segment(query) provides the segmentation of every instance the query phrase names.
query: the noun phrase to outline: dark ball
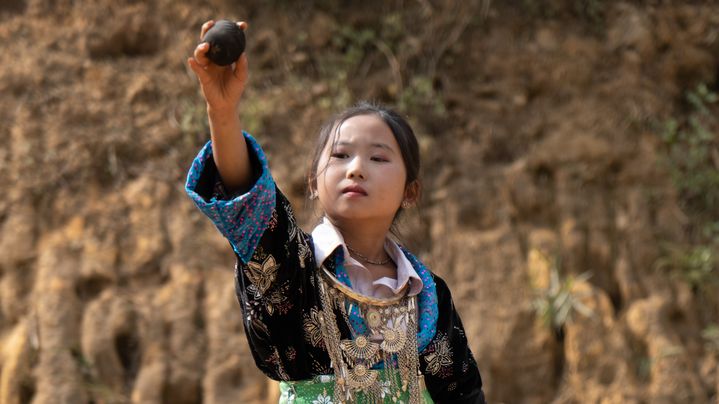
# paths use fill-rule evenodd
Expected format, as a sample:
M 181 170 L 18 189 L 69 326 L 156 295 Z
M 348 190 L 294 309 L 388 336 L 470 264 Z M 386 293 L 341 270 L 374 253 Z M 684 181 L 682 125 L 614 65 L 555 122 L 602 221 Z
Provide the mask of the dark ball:
M 243 30 L 238 27 L 236 23 L 226 20 L 221 20 L 216 22 L 207 32 L 203 39 L 203 42 L 208 42 L 210 47 L 207 53 L 208 58 L 214 63 L 221 66 L 227 66 L 238 60 L 245 48 L 245 36 Z

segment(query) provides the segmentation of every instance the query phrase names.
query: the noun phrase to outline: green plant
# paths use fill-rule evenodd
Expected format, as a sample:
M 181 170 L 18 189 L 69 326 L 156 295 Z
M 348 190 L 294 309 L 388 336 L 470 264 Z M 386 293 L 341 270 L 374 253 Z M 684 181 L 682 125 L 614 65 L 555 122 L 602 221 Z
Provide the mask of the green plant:
M 240 114 L 242 125 L 244 130 L 252 134 L 259 134 L 264 133 L 265 129 L 264 122 L 266 118 L 273 110 L 274 103 L 282 102 L 282 100 L 275 96 L 269 95 L 257 96 L 251 88 L 248 95 L 242 102 Z
M 636 367 L 635 371 L 640 381 L 645 382 L 649 381 L 651 376 L 652 359 L 647 356 L 643 356 L 638 358 L 636 363 Z
M 366 53 L 367 48 L 372 44 L 376 37 L 375 31 L 369 28 L 361 29 L 356 29 L 350 26 L 343 26 L 340 30 L 339 35 L 333 37 L 334 46 L 341 50 L 340 56 L 343 67 L 350 67 L 359 65 Z
M 679 278 L 710 300 L 714 299 L 715 291 L 719 283 L 719 191 L 719 120 L 716 115 L 716 104 L 719 97 L 704 84 L 700 84 L 694 90 L 687 93 L 685 98 L 688 109 L 685 117 L 665 120 L 660 136 L 665 154 L 663 162 L 669 172 L 678 191 L 682 206 L 690 221 L 688 242 L 682 244 L 672 243 L 663 244 L 662 255 L 655 264 L 658 268 L 668 270 L 671 275 Z
M 419 75 L 412 78 L 408 86 L 404 88 L 399 96 L 398 103 L 399 109 L 406 112 L 415 111 L 422 107 L 428 107 L 436 115 L 441 117 L 446 115 L 446 108 L 440 94 L 437 94 L 434 90 L 431 78 L 423 75 Z
M 719 256 L 713 246 L 709 245 L 701 245 L 687 246 L 674 244 L 672 245 L 664 245 L 664 255 L 656 262 L 659 269 L 668 269 L 672 275 L 681 279 L 692 287 L 702 290 L 707 290 L 716 287 L 719 283 Z
M 70 349 L 70 353 L 82 377 L 82 383 L 88 393 L 94 398 L 104 403 L 127 403 L 128 399 L 123 392 L 118 391 L 99 379 L 97 373 L 96 365 L 82 353 L 80 347 L 74 347 Z
M 605 7 L 604 0 L 574 0 L 573 8 L 576 14 L 592 23 L 596 26 L 602 26 L 604 22 L 604 17 Z
M 352 95 L 348 83 L 348 79 L 356 74 L 377 36 L 372 28 L 358 29 L 351 26 L 342 26 L 332 38 L 332 51 L 323 52 L 317 56 L 320 61 L 317 65 L 322 81 L 326 83 L 329 91 L 317 101 L 320 107 L 329 110 L 347 107 L 352 101 Z
M 176 103 L 170 116 L 170 123 L 175 127 L 179 129 L 182 134 L 182 138 L 188 147 L 195 147 L 205 139 L 209 133 L 209 126 L 206 114 L 205 103 L 194 97 L 185 97 L 179 99 Z
M 588 317 L 592 315 L 592 310 L 581 302 L 585 294 L 574 291 L 573 287 L 576 282 L 584 282 L 592 276 L 589 272 L 585 272 L 577 276 L 570 275 L 560 278 L 559 271 L 555 264 L 551 269 L 549 283 L 546 288 L 536 290 L 538 296 L 533 300 L 533 306 L 537 315 L 545 325 L 552 328 L 556 331 L 561 330 L 567 322 L 571 321 L 573 313 L 577 312 Z
M 386 14 L 382 19 L 381 37 L 390 43 L 397 43 L 406 35 L 407 27 L 405 26 L 401 12 L 395 11 Z
M 707 349 L 719 354 L 719 324 L 711 324 L 705 328 L 702 332 L 702 336 L 706 343 Z
M 719 244 L 719 220 L 711 221 L 704 224 L 701 229 L 701 234 L 705 239 L 713 241 L 715 244 Z
M 711 110 L 711 106 L 717 102 L 719 96 L 702 84 L 685 96 L 691 110 L 685 120 L 671 118 L 664 122 L 661 138 L 664 144 L 665 154 L 665 165 L 679 191 L 683 204 L 690 212 L 704 216 L 708 215 L 717 220 L 717 210 L 715 206 L 719 206 L 719 133 L 719 120 Z
M 576 17 L 591 24 L 591 29 L 600 33 L 604 27 L 606 7 L 606 0 L 567 0 L 563 1 L 549 0 L 522 0 L 521 5 L 526 14 L 533 18 L 552 19 L 564 15 L 568 15 L 572 17 Z

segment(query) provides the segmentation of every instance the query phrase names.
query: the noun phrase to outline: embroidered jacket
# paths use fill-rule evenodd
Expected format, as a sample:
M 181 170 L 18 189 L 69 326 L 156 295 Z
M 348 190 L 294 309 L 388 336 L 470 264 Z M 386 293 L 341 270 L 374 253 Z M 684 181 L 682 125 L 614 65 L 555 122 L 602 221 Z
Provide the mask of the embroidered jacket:
M 303 380 L 333 372 L 320 330 L 319 315 L 321 308 L 318 287 L 318 274 L 311 237 L 297 226 L 291 206 L 272 179 L 264 152 L 253 137 L 245 133 L 254 179 L 250 190 L 240 195 L 227 195 L 213 160 L 210 141 L 205 145 L 193 162 L 187 178 L 186 191 L 203 213 L 208 216 L 230 244 L 237 258 L 235 269 L 235 286 L 244 321 L 245 332 L 256 364 L 271 379 L 289 381 Z M 467 343 L 466 335 L 447 286 L 443 280 L 428 270 L 414 255 L 402 249 L 425 285 L 418 297 L 418 340 L 420 369 L 424 376 L 427 388 L 434 401 L 440 403 L 484 403 L 480 373 Z M 342 264 L 344 259 L 342 249 L 338 248 L 323 264 L 343 282 L 351 286 Z M 348 323 L 338 319 L 342 339 L 351 338 L 350 327 L 361 333 L 365 326 L 361 317 L 351 311 Z

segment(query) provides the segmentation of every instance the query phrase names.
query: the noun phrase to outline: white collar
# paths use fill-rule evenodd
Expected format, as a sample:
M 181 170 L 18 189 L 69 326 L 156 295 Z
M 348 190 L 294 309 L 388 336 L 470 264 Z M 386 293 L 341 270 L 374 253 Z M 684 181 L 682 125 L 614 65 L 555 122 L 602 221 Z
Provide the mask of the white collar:
M 322 222 L 316 226 L 312 233 L 316 263 L 318 268 L 322 265 L 327 258 L 339 247 L 343 248 L 346 269 L 353 267 L 358 267 L 367 271 L 366 267 L 352 257 L 350 255 L 343 238 L 339 231 L 330 221 L 327 217 L 324 217 Z M 383 285 L 388 287 L 396 294 L 409 283 L 410 288 L 409 293 L 410 296 L 418 294 L 422 289 L 423 283 L 410 262 L 397 244 L 388 238 L 385 242 L 384 246 L 385 250 L 390 257 L 397 265 L 397 279 L 390 282 L 384 282 L 385 278 L 374 281 L 374 285 Z M 352 279 L 351 273 L 347 273 Z

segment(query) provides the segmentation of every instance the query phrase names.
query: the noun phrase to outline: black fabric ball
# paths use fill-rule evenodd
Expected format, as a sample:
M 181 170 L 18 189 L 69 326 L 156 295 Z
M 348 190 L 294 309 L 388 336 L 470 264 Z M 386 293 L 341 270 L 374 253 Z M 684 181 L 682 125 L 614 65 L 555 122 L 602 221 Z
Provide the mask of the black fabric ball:
M 215 23 L 207 32 L 203 39 L 203 42 L 208 42 L 210 47 L 207 53 L 208 58 L 214 63 L 220 66 L 227 66 L 238 60 L 245 48 L 245 36 L 243 30 L 238 27 L 236 23 L 226 20 L 220 20 Z

